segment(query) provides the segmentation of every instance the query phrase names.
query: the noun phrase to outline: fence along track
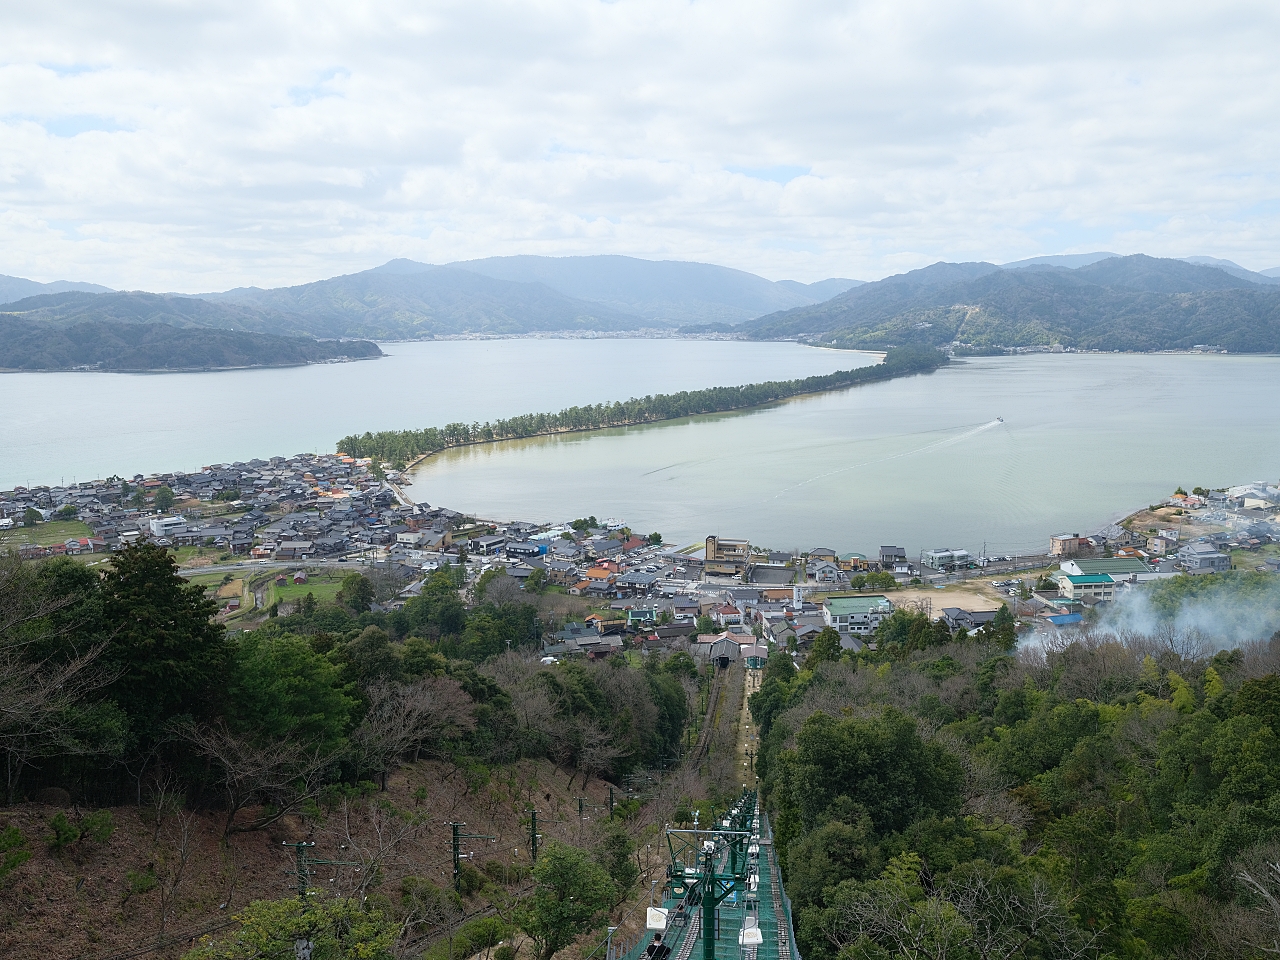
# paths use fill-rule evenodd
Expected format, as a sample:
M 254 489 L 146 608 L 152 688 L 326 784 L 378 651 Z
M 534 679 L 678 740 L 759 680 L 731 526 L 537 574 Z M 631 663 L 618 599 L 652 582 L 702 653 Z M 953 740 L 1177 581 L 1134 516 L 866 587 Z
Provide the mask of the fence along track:
M 776 924 L 778 951 L 778 960 L 799 960 L 791 941 L 791 923 L 783 899 L 783 888 L 775 849 L 772 844 L 772 833 L 766 817 L 761 817 L 769 839 L 768 857 L 770 866 L 771 896 Z
M 701 763 L 707 753 L 715 727 L 715 720 L 724 682 L 724 672 L 716 671 L 708 696 L 708 706 L 698 740 L 686 762 L 691 766 Z

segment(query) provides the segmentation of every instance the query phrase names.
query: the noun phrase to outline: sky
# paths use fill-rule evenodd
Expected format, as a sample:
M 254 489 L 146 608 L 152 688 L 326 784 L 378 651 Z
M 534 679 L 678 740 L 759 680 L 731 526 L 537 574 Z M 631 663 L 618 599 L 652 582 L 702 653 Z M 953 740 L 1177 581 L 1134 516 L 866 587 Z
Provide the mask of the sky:
M 199 292 L 244 285 L 279 286 L 362 270 L 398 256 L 434 263 L 496 255 L 609 253 L 721 263 L 777 279 L 874 279 L 942 260 L 1008 261 L 1045 254 L 1101 250 L 1162 256 L 1218 255 L 1257 270 L 1280 263 L 1280 3 L 1199 0 L 1024 2 L 617 0 L 286 2 L 49 0 L 0 7 L 0 275 L 98 282 L 115 288 Z

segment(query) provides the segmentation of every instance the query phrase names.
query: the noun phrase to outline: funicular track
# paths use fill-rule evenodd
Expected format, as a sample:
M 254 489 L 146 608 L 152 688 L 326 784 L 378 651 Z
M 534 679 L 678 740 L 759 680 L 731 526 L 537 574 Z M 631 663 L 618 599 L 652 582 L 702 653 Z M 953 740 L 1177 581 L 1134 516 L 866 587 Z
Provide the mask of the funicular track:
M 783 890 L 768 823 L 754 794 L 746 791 L 735 806 L 713 826 L 667 831 L 672 860 L 663 899 L 669 922 L 663 935 L 666 960 L 724 960 L 798 960 L 785 894 Z M 644 938 L 631 952 L 614 960 L 641 960 L 650 938 Z
M 688 757 L 686 762 L 692 767 L 700 763 L 705 759 L 715 732 L 717 713 L 723 693 L 726 671 L 717 671 L 714 676 L 708 694 L 708 704 L 698 739 Z

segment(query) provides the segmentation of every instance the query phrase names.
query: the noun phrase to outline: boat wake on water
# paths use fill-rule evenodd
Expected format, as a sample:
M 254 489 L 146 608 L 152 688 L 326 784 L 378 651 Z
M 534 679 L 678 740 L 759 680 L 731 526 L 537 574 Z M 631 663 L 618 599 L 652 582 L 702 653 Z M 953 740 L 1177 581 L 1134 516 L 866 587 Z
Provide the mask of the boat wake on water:
M 1004 418 L 997 418 L 987 422 L 962 428 L 964 432 L 934 441 L 917 448 L 851 465 L 817 475 L 785 488 L 763 502 L 777 499 L 795 490 L 832 476 L 862 468 L 937 450 L 963 442 L 1004 423 Z

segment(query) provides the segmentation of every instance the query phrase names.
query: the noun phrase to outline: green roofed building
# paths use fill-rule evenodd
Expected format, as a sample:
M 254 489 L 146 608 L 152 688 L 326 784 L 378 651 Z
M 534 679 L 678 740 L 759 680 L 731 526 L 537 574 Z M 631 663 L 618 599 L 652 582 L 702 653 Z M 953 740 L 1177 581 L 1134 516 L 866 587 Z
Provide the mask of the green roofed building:
M 1109 574 L 1098 574 L 1074 575 L 1065 573 L 1059 573 L 1056 578 L 1061 596 L 1073 600 L 1082 600 L 1088 598 L 1104 601 L 1114 600 L 1115 582 Z
M 1073 559 L 1064 561 L 1059 565 L 1062 572 L 1074 576 L 1101 575 L 1116 575 L 1118 579 L 1129 579 L 1131 575 L 1152 573 L 1152 568 L 1142 561 L 1134 558 L 1099 558 L 1097 559 Z
M 883 595 L 856 595 L 852 596 L 829 596 L 823 602 L 823 616 L 825 623 L 840 633 L 842 646 L 848 649 L 861 649 L 862 643 L 858 638 L 870 635 L 882 621 L 893 612 L 894 605 Z

